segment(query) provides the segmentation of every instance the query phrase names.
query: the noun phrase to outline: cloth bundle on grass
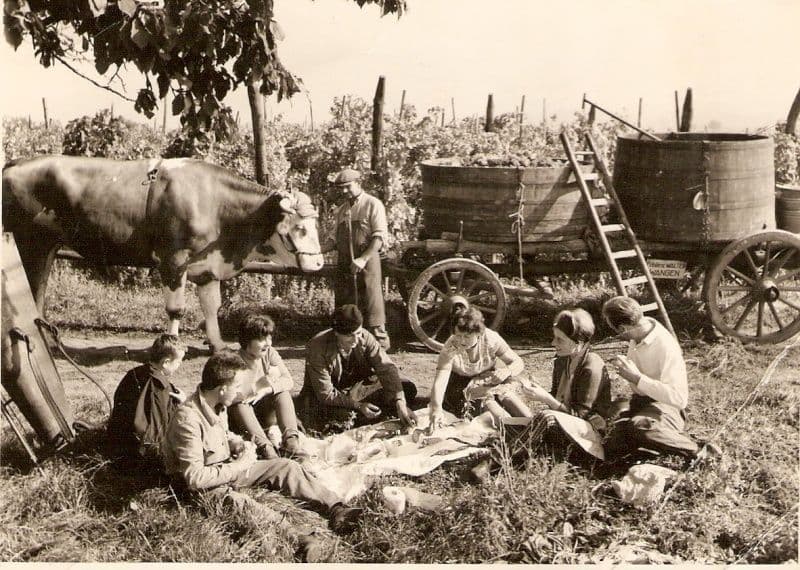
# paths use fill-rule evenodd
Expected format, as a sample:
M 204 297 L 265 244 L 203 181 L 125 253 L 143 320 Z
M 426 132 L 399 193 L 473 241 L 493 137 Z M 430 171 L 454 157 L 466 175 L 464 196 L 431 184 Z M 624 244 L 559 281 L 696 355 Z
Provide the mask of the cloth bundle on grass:
M 481 451 L 481 444 L 488 438 L 498 433 L 489 414 L 483 414 L 470 421 L 460 420 L 449 413 L 446 417 L 446 425 L 429 436 L 425 433 L 429 421 L 427 409 L 415 411 L 419 424 L 409 433 L 403 430 L 398 420 L 391 420 L 372 425 L 357 428 L 322 439 L 303 437 L 302 442 L 303 449 L 311 456 L 302 464 L 347 501 L 368 490 L 372 477 L 397 473 L 413 476 L 420 476 L 429 472 L 446 462 L 461 459 Z

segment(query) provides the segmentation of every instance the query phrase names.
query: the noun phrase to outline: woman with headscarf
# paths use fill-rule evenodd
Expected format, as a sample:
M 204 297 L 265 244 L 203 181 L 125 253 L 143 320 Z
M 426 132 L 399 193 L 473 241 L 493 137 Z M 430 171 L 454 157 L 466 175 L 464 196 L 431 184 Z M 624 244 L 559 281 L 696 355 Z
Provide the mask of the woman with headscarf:
M 554 320 L 552 345 L 556 353 L 552 377 L 552 387 L 550 392 L 535 384 L 523 384 L 524 391 L 549 407 L 535 416 L 530 425 L 531 445 L 542 441 L 557 446 L 570 444 L 552 412 L 560 412 L 576 416 L 589 422 L 600 435 L 606 430 L 605 419 L 611 411 L 611 394 L 609 377 L 602 358 L 590 350 L 590 342 L 596 329 L 591 315 L 582 308 L 560 311 Z

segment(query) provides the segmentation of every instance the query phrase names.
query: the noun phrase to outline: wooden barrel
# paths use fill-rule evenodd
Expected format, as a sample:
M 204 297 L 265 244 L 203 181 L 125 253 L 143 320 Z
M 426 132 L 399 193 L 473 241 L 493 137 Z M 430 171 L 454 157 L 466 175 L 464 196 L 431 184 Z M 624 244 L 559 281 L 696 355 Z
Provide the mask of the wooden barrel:
M 800 234 L 800 186 L 781 185 L 777 185 L 776 200 L 776 221 L 778 229 L 782 229 L 788 231 Z
M 613 183 L 632 226 L 639 238 L 656 242 L 728 242 L 767 229 L 775 229 L 775 189 L 772 139 L 765 136 L 716 133 L 660 133 L 661 141 L 643 139 L 637 134 L 618 136 Z
M 463 237 L 467 240 L 487 242 L 516 242 L 517 236 L 512 226 L 514 218 L 510 217 L 518 211 L 520 183 L 522 187 L 524 225 L 522 229 L 524 242 L 549 241 L 560 241 L 580 238 L 589 222 L 587 207 L 582 201 L 579 188 L 568 166 L 515 168 L 511 167 L 459 167 L 457 159 L 447 158 L 425 161 L 420 164 L 423 183 L 422 192 L 423 224 L 420 237 L 424 239 L 439 239 L 444 231 L 458 233 L 463 221 Z M 581 165 L 586 174 L 593 171 L 593 164 Z

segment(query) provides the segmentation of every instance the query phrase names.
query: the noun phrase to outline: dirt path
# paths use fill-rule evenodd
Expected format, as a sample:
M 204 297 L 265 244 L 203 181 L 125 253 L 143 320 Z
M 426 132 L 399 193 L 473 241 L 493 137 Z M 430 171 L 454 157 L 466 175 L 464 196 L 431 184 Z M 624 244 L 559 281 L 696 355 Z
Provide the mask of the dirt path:
M 69 354 L 112 395 L 118 383 L 127 371 L 146 359 L 146 351 L 154 338 L 152 334 L 131 333 L 113 333 L 89 331 L 64 331 L 61 336 Z M 415 380 L 421 396 L 428 397 L 435 370 L 437 355 L 425 350 L 420 346 L 409 345 L 390 355 L 399 368 L 402 374 Z M 93 401 L 104 401 L 101 392 L 66 360 L 61 358 L 56 361 L 70 401 L 77 410 L 83 407 L 96 408 L 89 404 Z M 184 362 L 172 382 L 188 393 L 194 391 L 199 380 L 202 368 L 208 357 L 207 348 L 200 339 L 187 339 L 188 350 Z M 553 353 L 548 347 L 515 346 L 526 365 L 526 373 L 533 374 L 542 385 L 550 386 L 550 363 Z M 286 342 L 277 346 L 295 381 L 295 392 L 299 392 L 302 385 L 305 352 L 303 343 L 295 340 Z M 101 421 L 101 416 L 86 419 Z

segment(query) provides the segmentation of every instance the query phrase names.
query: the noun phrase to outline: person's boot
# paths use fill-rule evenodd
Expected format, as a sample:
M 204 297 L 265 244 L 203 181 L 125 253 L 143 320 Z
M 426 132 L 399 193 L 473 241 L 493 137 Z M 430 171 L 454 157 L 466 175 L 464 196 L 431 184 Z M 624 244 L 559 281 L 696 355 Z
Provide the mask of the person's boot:
M 283 436 L 283 442 L 281 447 L 282 455 L 287 458 L 297 460 L 307 459 L 310 455 L 303 449 L 300 441 L 299 434 L 296 430 L 287 430 Z
M 343 503 L 337 503 L 330 508 L 329 519 L 331 530 L 338 534 L 344 534 L 352 532 L 356 527 L 359 520 L 363 513 L 363 509 L 356 507 L 352 507 L 348 506 Z

